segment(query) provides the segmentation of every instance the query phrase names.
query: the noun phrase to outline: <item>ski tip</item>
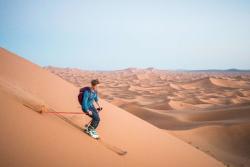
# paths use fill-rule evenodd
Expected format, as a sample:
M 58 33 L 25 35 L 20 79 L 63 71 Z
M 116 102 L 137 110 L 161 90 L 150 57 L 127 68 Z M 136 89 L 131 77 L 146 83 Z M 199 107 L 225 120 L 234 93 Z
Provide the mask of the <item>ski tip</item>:
M 120 151 L 122 152 L 118 152 L 117 154 L 123 156 L 127 154 L 127 151 Z

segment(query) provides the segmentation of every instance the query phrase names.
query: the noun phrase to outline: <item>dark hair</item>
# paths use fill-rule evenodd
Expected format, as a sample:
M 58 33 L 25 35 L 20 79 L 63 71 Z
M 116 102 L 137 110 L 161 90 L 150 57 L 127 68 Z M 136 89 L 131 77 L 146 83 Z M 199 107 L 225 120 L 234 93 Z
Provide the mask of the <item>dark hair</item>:
M 91 85 L 94 86 L 101 83 L 99 81 L 98 79 L 95 79 L 91 81 Z

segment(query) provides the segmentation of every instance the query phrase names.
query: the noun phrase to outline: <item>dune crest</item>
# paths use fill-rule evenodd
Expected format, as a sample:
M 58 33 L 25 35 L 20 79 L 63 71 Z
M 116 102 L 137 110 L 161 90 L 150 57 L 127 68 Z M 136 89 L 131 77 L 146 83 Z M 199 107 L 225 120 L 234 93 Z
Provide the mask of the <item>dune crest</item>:
M 199 107 L 197 107 L 194 105 L 186 103 L 179 101 L 170 100 L 169 103 L 170 106 L 174 109 L 178 110 L 189 109 L 193 109 L 194 110 L 198 108 Z
M 206 87 L 207 88 L 213 88 L 217 86 L 215 85 L 211 82 L 211 78 L 209 77 L 205 77 L 207 78 L 204 78 L 197 80 L 189 82 L 190 83 L 181 84 L 181 88 L 182 87 L 185 89 L 197 89 Z
M 218 86 L 232 88 L 248 88 L 249 90 L 250 86 L 250 82 L 236 80 L 224 79 L 214 78 L 210 78 L 210 81 L 214 84 Z

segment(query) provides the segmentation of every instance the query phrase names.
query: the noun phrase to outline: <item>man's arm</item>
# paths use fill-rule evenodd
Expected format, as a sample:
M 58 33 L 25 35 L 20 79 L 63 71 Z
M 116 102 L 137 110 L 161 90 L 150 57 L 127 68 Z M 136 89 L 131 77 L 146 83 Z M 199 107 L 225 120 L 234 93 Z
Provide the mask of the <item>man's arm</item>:
M 99 100 L 98 95 L 96 92 L 96 95 L 94 99 L 98 107 L 101 108 L 98 102 L 98 98 Z
M 97 100 L 96 102 L 97 105 L 100 109 L 100 106 Z
M 92 115 L 92 113 L 89 109 L 88 106 L 87 102 L 88 103 L 89 92 L 87 91 L 85 91 L 83 95 L 82 108 L 83 110 L 87 112 L 91 115 Z

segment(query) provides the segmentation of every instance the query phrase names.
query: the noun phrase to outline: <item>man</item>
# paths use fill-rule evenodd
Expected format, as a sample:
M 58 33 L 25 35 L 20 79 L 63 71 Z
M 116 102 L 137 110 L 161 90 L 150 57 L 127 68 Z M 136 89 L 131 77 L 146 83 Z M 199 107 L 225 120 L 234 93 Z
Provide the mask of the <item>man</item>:
M 97 90 L 98 84 L 100 84 L 99 80 L 97 79 L 95 79 L 91 81 L 91 86 L 88 91 L 84 91 L 83 95 L 82 104 L 82 109 L 86 114 L 92 118 L 90 125 L 87 126 L 85 130 L 85 132 L 89 134 L 92 137 L 98 140 L 99 136 L 96 131 L 96 127 L 97 128 L 100 121 L 99 113 L 98 112 L 93 103 L 95 101 L 98 107 L 98 110 L 100 110 L 102 109 L 99 104 L 98 101 L 98 97 Z

